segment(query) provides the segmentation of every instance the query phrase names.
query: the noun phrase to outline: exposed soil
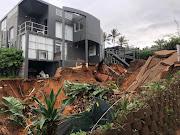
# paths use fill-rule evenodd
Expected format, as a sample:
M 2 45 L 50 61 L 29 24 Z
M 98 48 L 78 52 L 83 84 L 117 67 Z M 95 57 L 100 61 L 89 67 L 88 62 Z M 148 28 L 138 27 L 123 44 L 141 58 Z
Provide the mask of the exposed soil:
M 97 64 L 96 66 L 90 66 L 87 68 L 84 67 L 80 68 L 62 68 L 58 69 L 54 78 L 44 79 L 39 80 L 35 79 L 23 80 L 1 80 L 0 83 L 0 98 L 4 96 L 6 97 L 11 96 L 18 98 L 22 103 L 26 103 L 32 106 L 36 106 L 36 104 L 31 98 L 31 97 L 35 97 L 44 102 L 44 98 L 42 94 L 44 91 L 45 95 L 49 95 L 51 90 L 53 88 L 55 95 L 61 87 L 64 87 L 64 81 L 68 80 L 68 81 L 76 83 L 91 83 L 100 84 L 101 86 L 108 87 L 108 83 L 107 80 L 114 82 L 118 81 L 117 80 L 117 76 L 112 73 L 113 72 L 108 71 L 108 70 L 107 66 L 103 65 L 100 69 Z M 121 92 L 125 91 L 135 80 L 143 65 L 144 65 L 144 61 L 139 60 L 131 63 L 132 66 L 128 70 L 124 67 L 121 65 L 116 64 L 112 65 L 110 65 L 110 68 L 116 72 L 118 74 L 121 87 Z M 66 110 L 62 113 L 67 114 L 71 114 L 80 112 L 84 110 L 84 106 L 88 107 L 90 101 L 85 96 L 80 98 L 78 97 L 77 99 L 73 105 L 66 108 Z M 0 119 L 0 125 L 3 125 L 0 129 L 7 133 L 9 135 L 13 134 L 14 135 L 22 135 L 26 134 L 22 131 L 25 129 L 19 128 L 15 128 L 11 126 L 5 121 L 8 118 L 0 115 L 0 117 L 4 117 Z M 56 109 L 60 104 L 66 97 L 63 91 L 61 91 L 60 95 L 55 105 Z M 99 80 L 98 80 L 96 74 L 97 76 L 103 79 Z M 136 67 L 133 64 L 137 63 Z M 132 95 L 129 97 L 133 97 L 133 93 Z M 135 91 L 138 93 L 138 90 Z M 1 100 L 0 104 L 2 104 Z M 89 99 L 92 100 L 94 99 Z

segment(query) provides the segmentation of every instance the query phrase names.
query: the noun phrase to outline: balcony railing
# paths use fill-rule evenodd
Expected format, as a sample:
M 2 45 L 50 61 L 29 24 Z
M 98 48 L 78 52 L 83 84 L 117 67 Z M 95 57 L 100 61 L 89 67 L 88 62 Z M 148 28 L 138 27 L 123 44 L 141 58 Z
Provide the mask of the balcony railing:
M 48 26 L 47 26 L 33 22 L 27 21 L 22 24 L 18 26 L 18 30 L 19 34 L 24 32 L 28 30 L 34 32 L 43 34 L 47 34 L 48 32 Z

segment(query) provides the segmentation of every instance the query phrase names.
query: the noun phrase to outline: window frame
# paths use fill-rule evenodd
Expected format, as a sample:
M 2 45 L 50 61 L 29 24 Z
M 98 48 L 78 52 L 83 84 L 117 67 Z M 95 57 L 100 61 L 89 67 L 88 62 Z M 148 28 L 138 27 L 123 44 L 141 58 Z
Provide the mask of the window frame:
M 74 23 L 74 32 L 77 32 L 83 30 L 83 26 L 85 26 L 80 22 L 83 20 L 80 20 Z M 78 28 L 77 30 L 77 26 L 78 24 Z M 81 27 L 82 25 L 82 29 Z
M 12 40 L 14 37 L 14 27 L 11 27 L 9 30 L 9 40 Z M 12 33 L 11 34 L 11 32 L 12 32 Z
M 62 31 L 63 27 L 62 29 L 63 26 L 62 26 L 62 22 L 58 21 L 55 21 L 55 37 L 57 38 L 63 39 L 62 38 L 62 33 L 63 35 Z M 58 37 L 57 32 L 57 25 L 58 23 L 61 24 L 60 26 L 60 30 L 61 32 L 59 37 Z

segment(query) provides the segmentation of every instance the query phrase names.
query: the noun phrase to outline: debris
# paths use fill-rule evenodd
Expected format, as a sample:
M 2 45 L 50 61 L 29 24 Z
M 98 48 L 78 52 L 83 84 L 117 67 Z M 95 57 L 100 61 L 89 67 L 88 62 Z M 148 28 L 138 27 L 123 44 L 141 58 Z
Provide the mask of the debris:
M 19 88 L 21 96 L 24 97 L 23 92 L 22 94 L 21 86 L 19 84 Z
M 49 74 L 45 74 L 43 70 L 38 74 L 40 74 L 40 78 L 49 78 Z
M 160 51 L 154 52 L 154 55 L 158 56 L 163 58 L 168 57 L 177 51 L 175 50 L 162 50 Z
M 16 93 L 10 84 L 8 82 L 9 85 L 16 97 L 18 97 Z
M 172 55 L 163 60 L 153 57 L 155 56 L 149 57 L 149 58 L 137 76 L 135 81 L 125 90 L 128 91 L 133 91 L 139 86 L 145 82 L 154 82 L 160 80 L 163 76 L 163 74 L 167 73 L 169 70 L 170 66 L 174 64 L 177 60 L 177 52 L 175 51 L 170 51 L 162 50 L 164 51 L 155 52 L 157 54 L 160 56 L 161 56 L 161 52 L 162 52 L 162 56 L 171 54 Z
M 104 60 L 102 60 L 98 65 L 97 71 L 102 74 L 104 74 L 108 75 L 109 73 L 107 66 L 104 64 Z
M 176 63 L 178 61 L 177 57 L 177 53 L 178 52 L 174 53 L 169 57 L 161 62 L 164 64 L 167 65 L 173 65 L 175 61 Z
M 117 76 L 119 76 L 119 74 L 111 68 L 110 67 L 106 65 L 107 67 L 111 72 Z
M 32 88 L 34 89 L 30 92 L 29 97 L 30 97 L 33 92 L 34 92 L 35 88 Z
M 146 63 L 146 61 L 141 59 L 134 59 L 136 60 L 132 60 L 130 63 L 130 67 L 129 70 L 133 72 L 137 70 Z
M 121 90 L 113 89 L 113 91 L 115 95 L 119 95 L 123 93 L 119 91 Z
M 87 73 L 88 69 L 85 62 L 83 62 L 82 65 L 82 69 L 85 73 L 86 71 Z
M 109 76 L 105 74 L 97 73 L 94 74 L 94 75 L 97 81 L 98 80 L 102 82 L 105 82 L 108 78 Z
M 43 80 L 38 80 L 37 82 L 39 83 L 45 81 Z
M 58 68 L 55 75 L 54 74 L 54 78 L 60 78 L 61 76 L 61 70 L 62 72 L 61 68 Z

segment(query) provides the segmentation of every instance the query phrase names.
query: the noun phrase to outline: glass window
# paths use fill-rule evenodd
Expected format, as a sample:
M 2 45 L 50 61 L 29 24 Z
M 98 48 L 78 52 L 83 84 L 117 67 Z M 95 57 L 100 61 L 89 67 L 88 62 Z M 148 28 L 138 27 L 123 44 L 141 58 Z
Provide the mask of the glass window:
M 4 19 L 1 23 L 1 29 L 2 31 L 6 31 L 6 19 Z
M 40 50 L 39 53 L 39 59 L 44 60 L 46 60 L 48 58 L 47 53 L 47 51 L 44 51 Z
M 56 31 L 56 37 L 58 38 L 62 38 L 62 23 L 60 22 L 56 22 L 56 29 L 55 27 Z
M 62 10 L 58 9 L 56 9 L 56 14 L 57 16 L 61 16 L 62 18 Z
M 65 18 L 69 20 L 72 20 L 73 17 L 72 14 L 65 12 Z
M 9 38 L 10 40 L 14 38 L 14 27 L 12 27 L 9 31 Z
M 77 32 L 83 29 L 83 23 L 80 21 L 79 21 L 75 23 L 74 26 L 74 31 Z
M 60 43 L 56 43 L 55 52 L 56 53 L 63 51 L 62 50 L 62 44 Z
M 73 41 L 73 27 L 68 25 L 65 25 L 65 39 L 71 41 Z
M 96 54 L 96 45 L 90 45 L 89 48 L 89 56 L 95 56 Z
M 80 30 L 84 29 L 83 28 L 83 25 L 81 21 L 80 23 Z

